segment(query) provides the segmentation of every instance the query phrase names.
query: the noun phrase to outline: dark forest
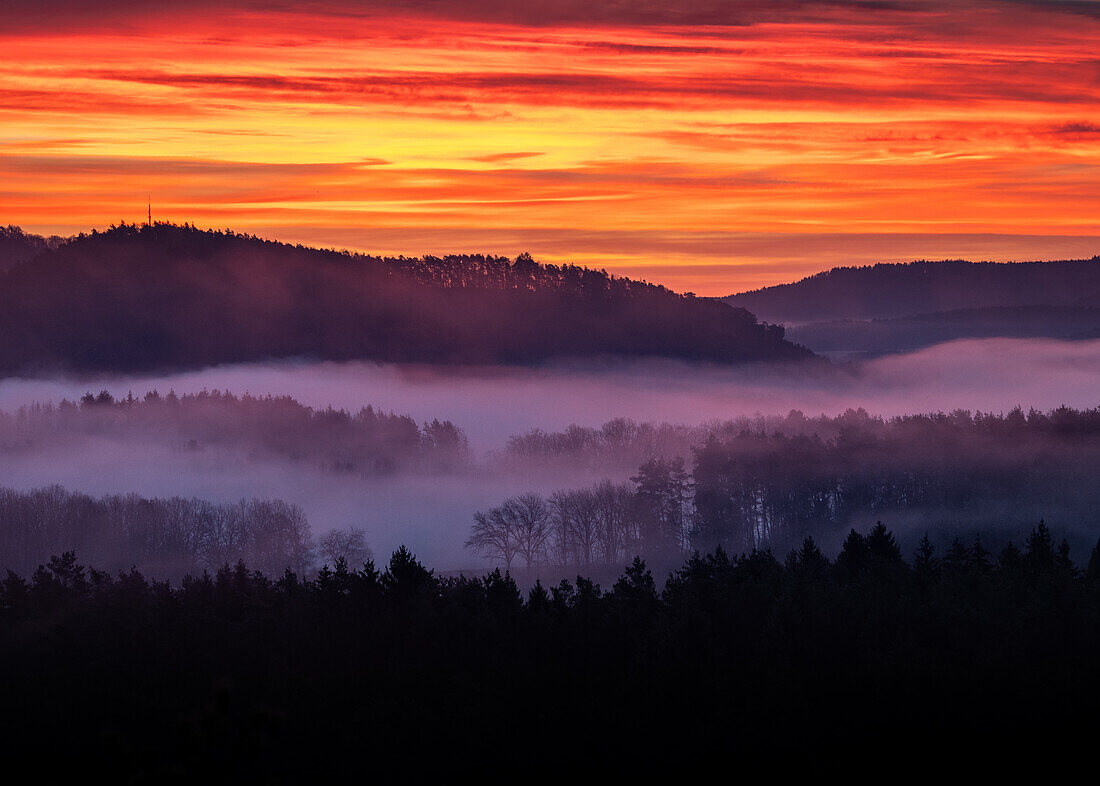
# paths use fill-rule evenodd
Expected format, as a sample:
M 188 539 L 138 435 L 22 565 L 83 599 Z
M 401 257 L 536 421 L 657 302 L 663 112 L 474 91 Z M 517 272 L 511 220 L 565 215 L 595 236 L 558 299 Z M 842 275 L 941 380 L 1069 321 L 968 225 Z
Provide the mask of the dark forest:
M 964 412 L 877 418 L 855 409 L 837 417 L 808 418 L 796 411 L 784 417 L 745 419 L 693 429 L 614 421 L 599 429 L 572 428 L 560 433 L 533 432 L 511 439 L 507 451 L 511 466 L 611 466 L 644 455 L 625 489 L 605 481 L 589 489 L 564 490 L 544 499 L 528 496 L 507 501 L 476 523 L 471 544 L 512 564 L 512 559 L 589 568 L 598 564 L 617 564 L 637 554 L 664 566 L 695 550 L 709 551 L 719 546 L 734 554 L 760 547 L 787 550 L 809 535 L 836 546 L 847 530 L 882 518 L 904 523 L 907 541 L 917 531 L 1019 533 L 1029 522 L 1045 515 L 1067 523 L 1078 543 L 1095 531 L 1100 503 L 1100 411 L 1062 408 L 1046 413 L 1016 409 L 1002 415 Z M 537 506 L 536 546 L 531 546 L 532 512 Z
M 907 556 L 884 525 L 849 534 L 831 560 L 810 537 L 781 559 L 765 548 L 734 556 L 723 550 L 691 556 L 662 582 L 637 558 L 606 590 L 584 577 L 524 589 L 498 569 L 481 578 L 438 576 L 401 548 L 382 566 L 338 561 L 308 580 L 291 570 L 270 577 L 239 562 L 168 585 L 132 569 L 113 575 L 81 566 L 73 553 L 60 554 L 25 577 L 10 572 L 0 584 L 0 673 L 6 699 L 3 727 L 10 763 L 39 761 L 64 743 L 67 757 L 49 765 L 51 779 L 102 766 L 127 782 L 232 781 L 292 782 L 321 771 L 346 777 L 459 778 L 491 764 L 502 771 L 532 771 L 535 780 L 575 773 L 690 773 L 705 762 L 746 760 L 749 772 L 779 759 L 788 776 L 851 766 L 886 768 L 934 749 L 937 760 L 974 750 L 1016 749 L 1012 762 L 994 756 L 986 771 L 1040 765 L 1054 741 L 1095 731 L 1096 658 L 1100 656 L 1100 545 L 1080 564 L 1041 522 L 1017 545 L 1005 543 L 995 555 L 980 540 L 959 541 L 939 551 L 926 538 Z

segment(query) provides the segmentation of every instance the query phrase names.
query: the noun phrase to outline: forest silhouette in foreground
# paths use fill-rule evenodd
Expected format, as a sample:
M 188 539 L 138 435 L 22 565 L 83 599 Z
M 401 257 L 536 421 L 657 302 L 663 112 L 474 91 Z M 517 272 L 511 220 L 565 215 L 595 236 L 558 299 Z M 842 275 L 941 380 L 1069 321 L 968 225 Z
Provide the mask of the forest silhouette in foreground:
M 778 755 L 788 775 L 852 764 L 890 768 L 934 746 L 936 760 L 979 748 L 993 769 L 1034 764 L 1046 759 L 1045 746 L 1095 729 L 1096 658 L 1100 657 L 1100 544 L 1081 567 L 1041 522 L 1019 547 L 1007 542 L 994 555 L 980 542 L 956 541 L 938 553 L 926 537 L 907 561 L 886 526 L 850 533 L 832 560 L 809 538 L 780 560 L 768 550 L 691 556 L 659 586 L 646 564 L 636 558 L 607 590 L 583 577 L 523 590 L 499 569 L 482 578 L 436 576 L 402 547 L 382 567 L 338 561 L 307 581 L 291 571 L 269 577 L 240 563 L 171 584 L 147 580 L 136 568 L 113 575 L 82 567 L 71 551 L 57 556 L 25 578 L 10 572 L 0 584 L 0 679 L 6 699 L 2 726 L 11 765 L 61 747 L 69 756 L 49 773 L 109 765 L 118 779 L 151 782 L 185 780 L 291 782 L 315 773 L 459 777 L 491 763 L 501 771 L 525 772 L 537 763 L 537 778 L 580 771 L 691 773 L 705 762 L 744 760 L 765 765 Z
M 63 242 L 0 274 L 0 334 L 7 337 L 0 349 L 0 372 L 65 370 L 85 372 L 173 369 L 282 358 L 452 364 L 527 364 L 562 358 L 663 357 L 718 362 L 804 360 L 813 354 L 784 340 L 782 328 L 761 324 L 748 312 L 712 300 L 677 294 L 662 287 L 575 266 L 542 265 L 525 254 L 515 259 L 471 255 L 436 258 L 376 258 L 282 244 L 243 235 L 159 223 L 140 226 L 124 225 Z

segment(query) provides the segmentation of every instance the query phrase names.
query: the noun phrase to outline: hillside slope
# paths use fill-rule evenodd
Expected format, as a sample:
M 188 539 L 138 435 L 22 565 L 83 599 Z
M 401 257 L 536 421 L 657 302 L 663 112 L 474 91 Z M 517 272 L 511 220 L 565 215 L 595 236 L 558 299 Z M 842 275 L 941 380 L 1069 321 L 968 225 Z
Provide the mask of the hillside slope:
M 789 325 L 836 320 L 893 319 L 947 311 L 1030 306 L 1095 307 L 1100 300 L 1100 255 L 1089 260 L 1011 263 L 970 262 L 959 260 L 835 268 L 790 284 L 769 287 L 724 297 L 726 303 L 747 309 L 763 320 Z
M 573 266 L 540 265 L 524 254 L 514 262 L 499 257 L 375 258 L 281 244 L 241 235 L 160 224 L 149 226 L 121 226 L 104 233 L 84 235 L 0 274 L 0 371 L 61 368 L 82 371 L 145 370 L 288 358 L 432 363 L 525 364 L 560 358 L 652 356 L 723 362 L 805 359 L 813 354 L 784 340 L 783 328 L 759 324 L 750 312 L 713 301 L 680 295 L 660 287 Z
M 1087 260 L 1016 263 L 927 262 L 836 268 L 787 285 L 775 286 L 723 298 L 726 303 L 751 310 L 765 319 L 786 325 L 789 339 L 833 358 L 857 359 L 913 350 L 952 340 L 1002 337 L 1076 339 L 1100 337 L 1100 256 Z
M 853 357 L 872 357 L 891 353 L 911 351 L 936 344 L 959 339 L 1004 338 L 1051 338 L 1067 340 L 1078 340 L 1100 337 L 1100 308 L 1087 308 L 1052 306 L 1023 306 L 957 310 L 889 319 L 828 321 L 804 324 L 788 329 L 787 334 L 792 340 L 826 354 Z

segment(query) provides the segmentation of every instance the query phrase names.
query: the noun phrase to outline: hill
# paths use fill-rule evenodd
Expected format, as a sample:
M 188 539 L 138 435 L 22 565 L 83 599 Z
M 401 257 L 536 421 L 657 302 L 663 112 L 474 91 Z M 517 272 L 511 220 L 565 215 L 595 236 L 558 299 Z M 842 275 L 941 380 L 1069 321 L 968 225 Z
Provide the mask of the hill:
M 786 326 L 789 339 L 820 353 L 851 358 L 910 351 L 950 340 L 993 337 L 1079 339 L 1100 337 L 1100 256 L 1090 260 L 1014 263 L 973 263 L 959 260 L 835 268 L 793 283 L 732 295 L 723 300 Z
M 586 268 L 537 264 L 528 254 L 515 259 L 474 255 L 414 258 L 381 258 L 281 244 L 231 232 L 202 231 L 186 226 L 158 224 L 143 226 L 123 225 L 106 232 L 82 235 L 0 274 L 0 372 L 25 370 L 124 371 L 182 368 L 283 358 L 458 364 L 527 364 L 562 358 L 655 356 L 726 363 L 810 358 L 812 353 L 785 340 L 782 327 L 760 324 L 749 311 Z
M 835 268 L 790 284 L 774 286 L 724 297 L 730 305 L 746 308 L 763 320 L 789 325 L 836 320 L 892 319 L 947 311 L 1030 306 L 1095 307 L 1100 304 L 1100 255 L 1089 260 L 1011 263 L 972 262 L 957 260 Z
M 823 353 L 870 357 L 891 353 L 911 351 L 952 340 L 1004 337 L 1019 338 L 1053 338 L 1067 340 L 1078 340 L 1100 337 L 1100 308 L 1049 306 L 1023 306 L 957 310 L 887 319 L 861 320 L 840 320 L 810 323 L 790 328 L 786 334 L 793 340 Z

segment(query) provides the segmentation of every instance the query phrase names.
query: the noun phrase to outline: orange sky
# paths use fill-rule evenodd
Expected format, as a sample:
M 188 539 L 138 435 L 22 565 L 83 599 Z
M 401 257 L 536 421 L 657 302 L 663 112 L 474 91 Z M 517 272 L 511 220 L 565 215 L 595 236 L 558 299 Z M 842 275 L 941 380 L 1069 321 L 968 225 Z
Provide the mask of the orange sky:
M 795 279 L 833 264 L 919 258 L 1021 259 L 1100 255 L 1100 3 L 993 0 L 945 2 L 643 2 L 391 0 L 384 2 L 92 2 L 85 0 L 10 0 L 0 20 L 0 222 L 61 235 L 143 217 L 149 193 L 156 218 L 254 232 L 281 239 L 389 253 L 492 252 L 590 264 L 707 295 Z

